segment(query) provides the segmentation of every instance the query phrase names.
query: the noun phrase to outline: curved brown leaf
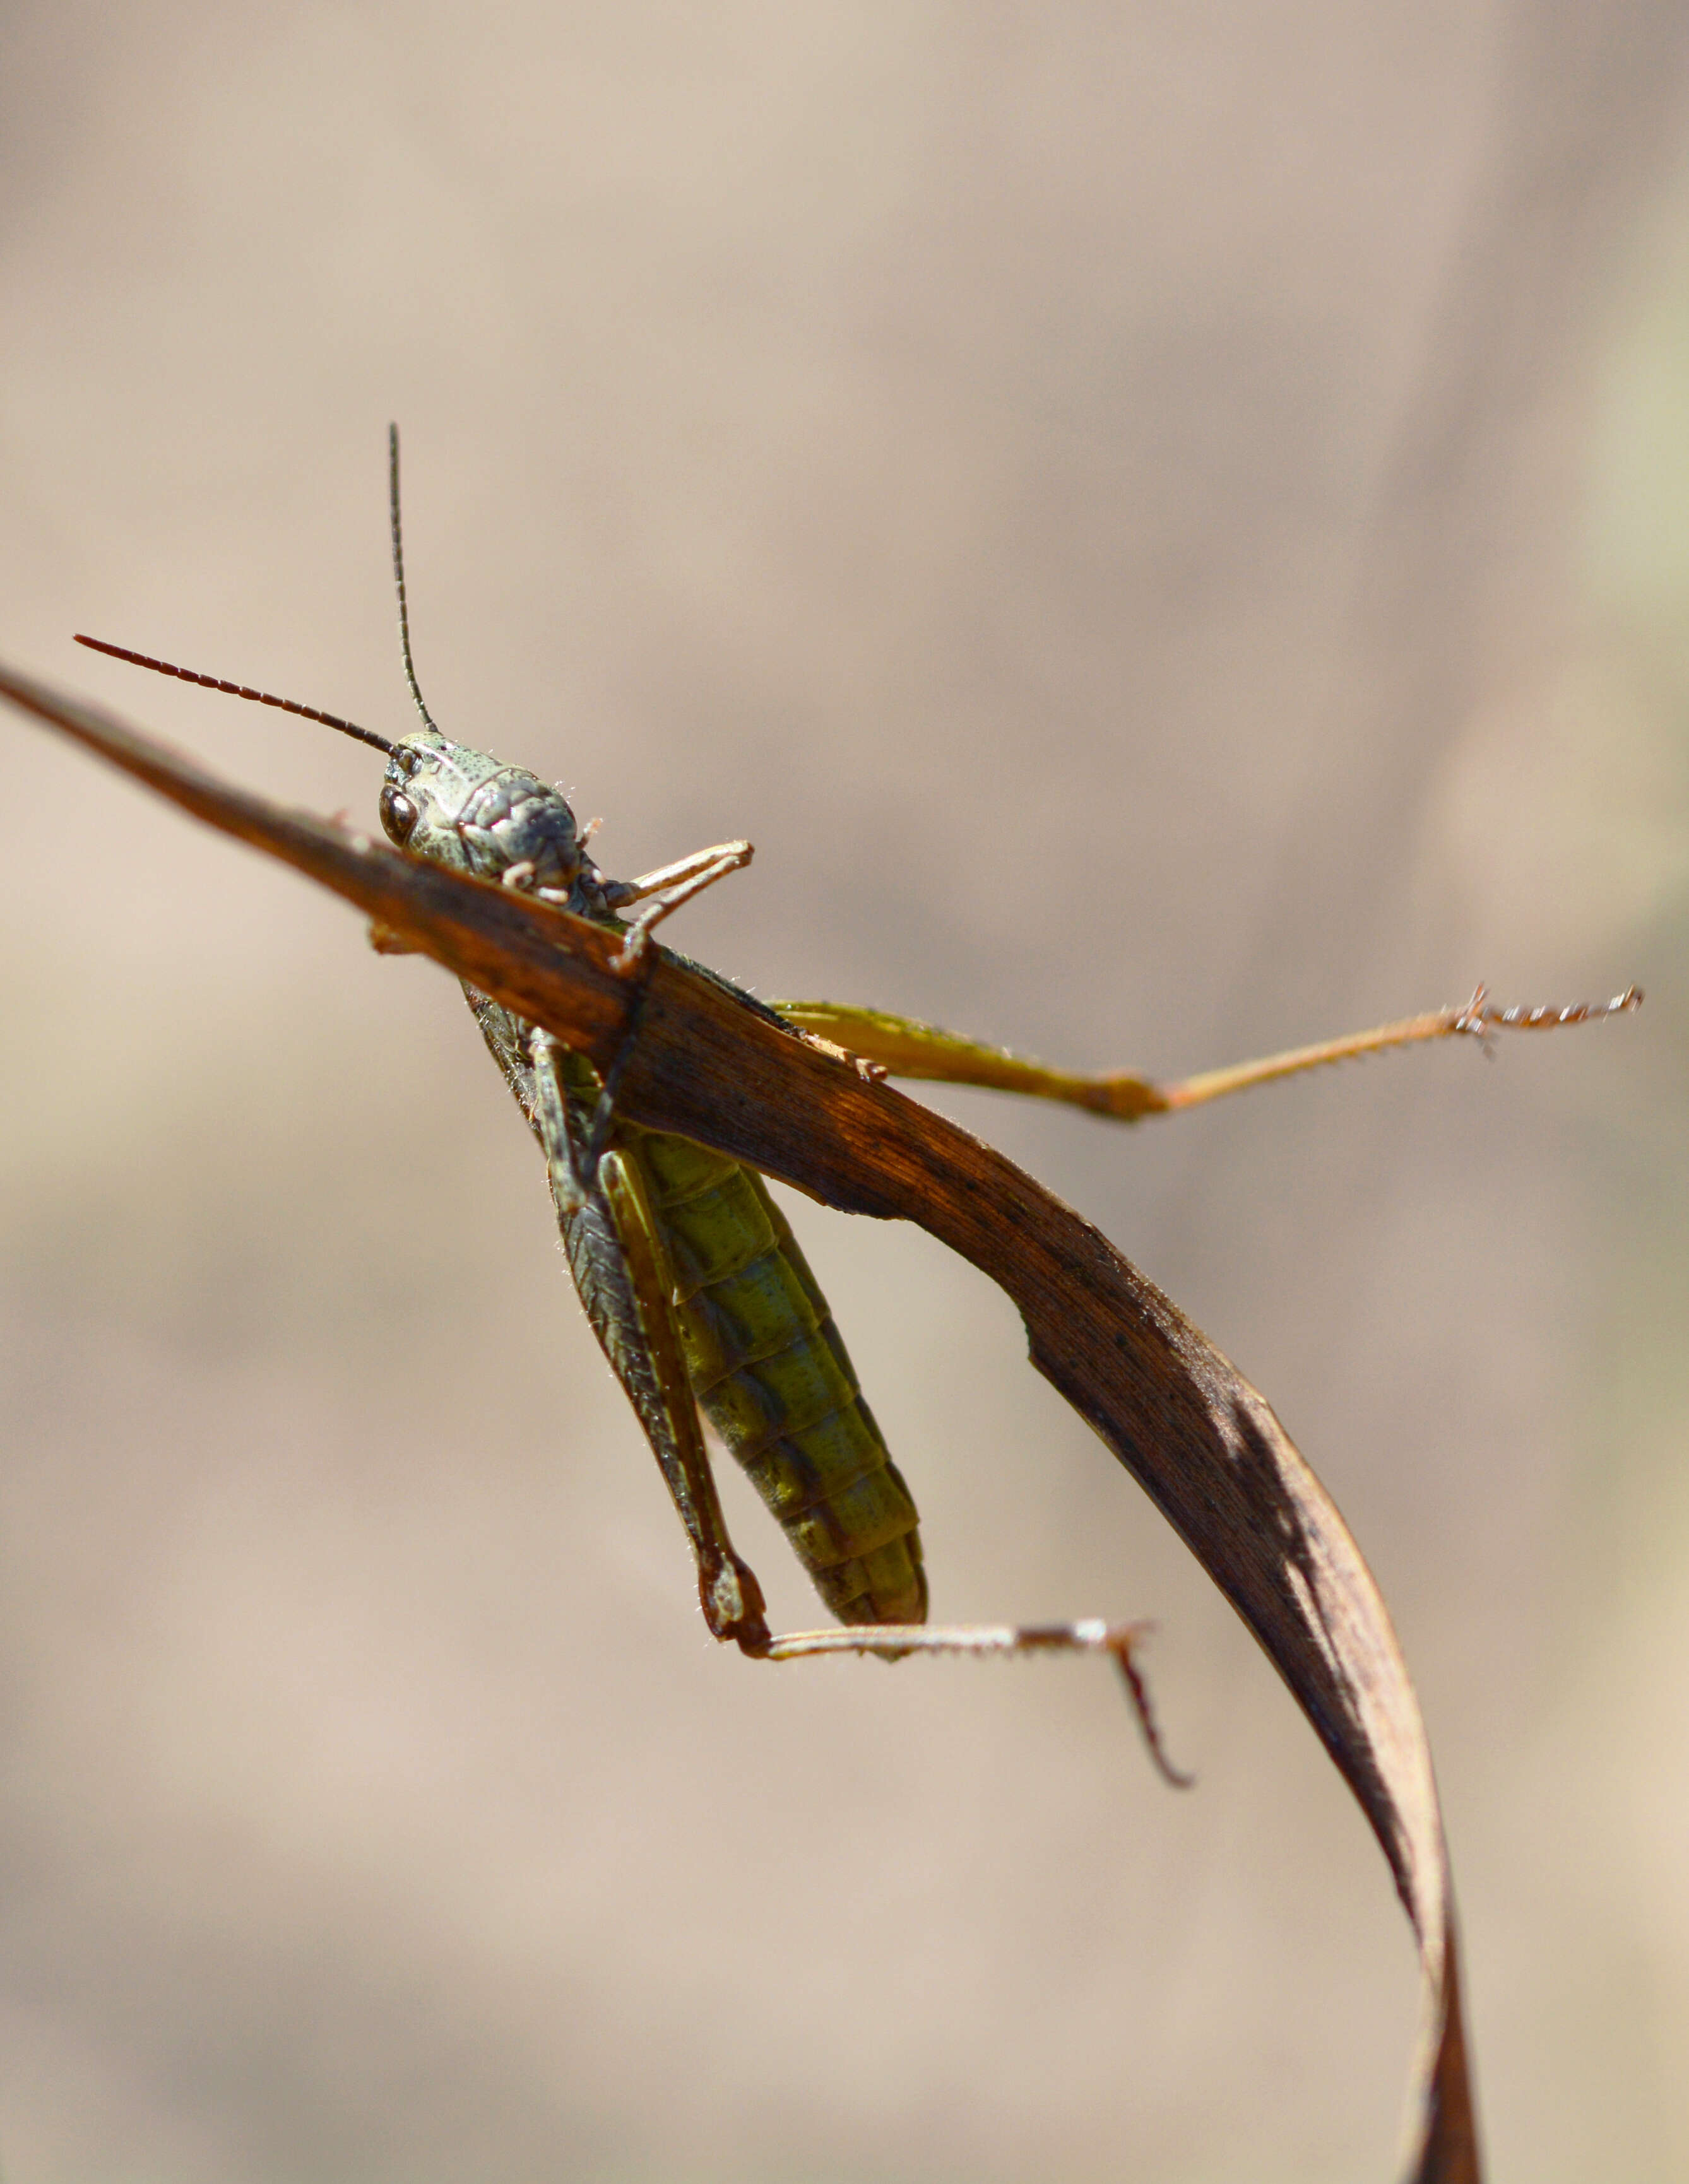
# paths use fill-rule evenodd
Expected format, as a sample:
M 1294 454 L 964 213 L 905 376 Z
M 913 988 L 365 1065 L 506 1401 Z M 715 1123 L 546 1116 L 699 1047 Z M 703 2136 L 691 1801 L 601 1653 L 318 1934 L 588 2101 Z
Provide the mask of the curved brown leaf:
M 1446 1848 L 1424 1723 L 1382 1597 L 1344 1522 L 1261 1396 L 1177 1307 L 1094 1228 L 987 1145 L 806 1040 L 724 983 L 657 950 L 619 1103 L 633 1118 L 716 1146 L 844 1211 L 914 1220 L 995 1279 L 1019 1306 L 1034 1362 L 1140 1481 L 1248 1624 L 1302 1708 L 1373 1826 L 1419 1943 L 1424 1997 L 1421 2042 L 1412 2081 L 1406 2175 L 1415 2184 L 1475 2184 L 1480 2168 L 1460 2010 L 1458 1949 Z M 606 1066 L 621 1047 L 635 989 L 609 969 L 615 936 L 504 890 L 406 857 L 358 833 L 234 788 L 98 710 L 0 668 L 0 692 L 209 823 L 307 872 L 455 972 Z

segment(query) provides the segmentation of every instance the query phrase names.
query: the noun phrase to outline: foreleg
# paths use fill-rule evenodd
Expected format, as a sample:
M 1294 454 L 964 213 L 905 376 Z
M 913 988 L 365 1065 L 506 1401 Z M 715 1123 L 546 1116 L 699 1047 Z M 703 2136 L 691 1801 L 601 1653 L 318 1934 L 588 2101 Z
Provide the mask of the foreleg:
M 623 972 L 636 967 L 649 946 L 653 928 L 717 881 L 750 864 L 754 853 L 750 843 L 740 841 L 713 846 L 629 882 L 606 884 L 605 900 L 612 909 L 638 900 L 645 905 L 630 922 L 622 950 L 611 967 Z

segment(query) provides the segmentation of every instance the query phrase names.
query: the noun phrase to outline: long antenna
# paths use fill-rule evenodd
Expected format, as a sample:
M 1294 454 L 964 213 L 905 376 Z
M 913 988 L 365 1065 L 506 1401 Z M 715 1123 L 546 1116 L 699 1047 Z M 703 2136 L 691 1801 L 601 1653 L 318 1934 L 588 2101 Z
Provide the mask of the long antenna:
M 383 737 L 331 713 L 213 676 L 188 670 L 156 658 L 78 632 L 74 641 L 89 649 L 170 677 L 271 707 L 335 728 L 392 756 L 396 746 Z
M 389 423 L 389 448 L 390 523 L 394 577 L 397 592 L 400 636 L 404 672 L 415 706 L 427 730 L 446 741 L 432 717 L 421 693 L 413 662 L 408 620 L 406 589 L 404 568 L 400 510 L 399 432 L 396 423 Z

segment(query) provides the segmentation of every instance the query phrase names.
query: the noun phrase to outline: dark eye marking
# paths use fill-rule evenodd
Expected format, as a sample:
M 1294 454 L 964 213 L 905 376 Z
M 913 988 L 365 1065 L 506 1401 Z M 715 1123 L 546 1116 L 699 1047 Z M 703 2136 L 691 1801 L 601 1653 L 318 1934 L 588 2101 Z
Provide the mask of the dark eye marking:
M 380 795 L 379 810 L 382 826 L 390 840 L 399 846 L 404 846 L 416 826 L 420 814 L 414 802 L 391 783 L 384 784 Z

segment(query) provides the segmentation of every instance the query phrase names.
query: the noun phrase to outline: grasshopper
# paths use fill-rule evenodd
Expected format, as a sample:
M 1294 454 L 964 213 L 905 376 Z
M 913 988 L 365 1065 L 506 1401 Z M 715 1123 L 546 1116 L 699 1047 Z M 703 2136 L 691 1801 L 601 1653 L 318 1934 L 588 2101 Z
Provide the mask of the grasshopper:
M 705 1620 L 713 1635 L 764 1660 L 844 1650 L 895 1658 L 911 1652 L 1108 1651 L 1118 1661 L 1156 1758 L 1169 1775 L 1130 1655 L 1142 1624 L 928 1627 L 928 1596 L 915 1503 L 867 1403 L 822 1291 L 759 1173 L 693 1141 L 638 1126 L 616 1112 L 616 1086 L 638 1038 L 638 983 L 651 965 L 655 928 L 691 899 L 751 861 L 749 842 L 722 842 L 627 882 L 602 872 L 566 800 L 531 772 L 446 736 L 424 703 L 411 653 L 400 518 L 397 429 L 389 437 L 389 515 L 402 665 L 421 727 L 393 740 L 327 712 L 85 636 L 76 641 L 114 657 L 321 722 L 377 749 L 387 760 L 378 805 L 382 829 L 396 846 L 614 929 L 622 937 L 613 966 L 637 987 L 629 1030 L 602 1077 L 585 1059 L 466 983 L 464 992 L 488 1049 L 540 1147 L 568 1261 L 586 1313 L 649 1440 L 691 1545 Z M 1469 1003 L 1170 1084 L 1124 1073 L 1079 1076 L 895 1015 L 823 1003 L 744 1001 L 852 1060 L 863 1072 L 980 1085 L 1064 1101 L 1121 1122 L 1170 1112 L 1353 1056 L 1433 1039 L 1570 1024 L 1632 1010 L 1642 997 L 1635 987 L 1604 1004 L 1497 1011 L 1480 987 Z M 757 1488 L 840 1627 L 774 1635 L 756 1576 L 728 1538 L 700 1425 L 700 1411 Z M 378 924 L 370 936 L 378 950 L 402 953 L 407 944 Z

